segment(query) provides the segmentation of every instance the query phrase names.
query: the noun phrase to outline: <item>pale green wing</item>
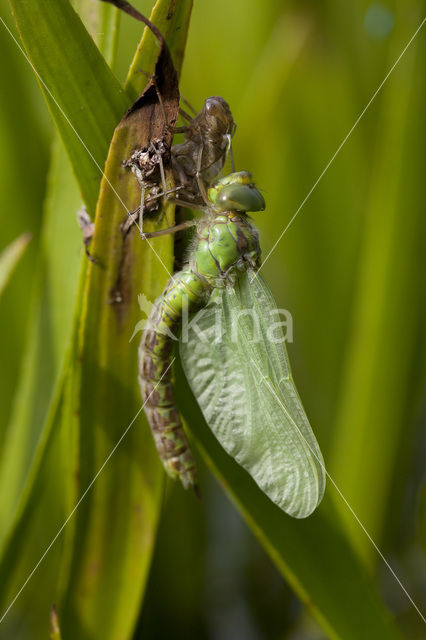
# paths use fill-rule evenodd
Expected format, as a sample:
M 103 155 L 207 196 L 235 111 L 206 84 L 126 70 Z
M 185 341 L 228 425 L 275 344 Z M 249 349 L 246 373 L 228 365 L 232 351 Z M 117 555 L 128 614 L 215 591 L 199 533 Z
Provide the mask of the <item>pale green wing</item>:
M 236 286 L 216 291 L 205 308 L 198 312 L 181 338 L 180 350 L 185 374 L 207 422 L 224 449 L 244 467 L 270 499 L 291 516 L 301 518 L 308 516 L 321 501 L 325 486 L 325 471 L 322 455 L 305 413 L 293 380 L 275 302 L 264 280 L 252 272 L 247 272 L 240 277 Z

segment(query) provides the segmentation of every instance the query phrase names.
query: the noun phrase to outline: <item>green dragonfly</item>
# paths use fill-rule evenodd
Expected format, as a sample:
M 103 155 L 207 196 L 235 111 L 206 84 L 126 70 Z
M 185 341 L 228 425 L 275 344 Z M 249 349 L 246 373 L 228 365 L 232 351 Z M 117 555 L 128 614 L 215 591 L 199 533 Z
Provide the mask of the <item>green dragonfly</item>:
M 172 277 L 153 307 L 143 334 L 139 350 L 139 381 L 145 410 L 160 457 L 168 474 L 179 478 L 185 488 L 197 487 L 197 471 L 174 400 L 171 364 L 174 334 L 179 332 L 183 314 L 197 312 L 188 328 L 187 338 L 179 343 L 185 374 L 209 426 L 226 451 L 245 468 L 268 497 L 287 513 L 298 518 L 307 517 L 321 501 L 325 486 L 325 473 L 323 459 L 294 384 L 282 333 L 271 330 L 276 305 L 266 284 L 257 272 L 261 255 L 258 233 L 247 213 L 265 209 L 264 198 L 256 188 L 249 173 L 242 170 L 217 180 L 208 190 L 209 204 L 204 215 L 197 223 L 192 249 L 186 266 Z M 218 319 L 222 334 L 217 337 Z

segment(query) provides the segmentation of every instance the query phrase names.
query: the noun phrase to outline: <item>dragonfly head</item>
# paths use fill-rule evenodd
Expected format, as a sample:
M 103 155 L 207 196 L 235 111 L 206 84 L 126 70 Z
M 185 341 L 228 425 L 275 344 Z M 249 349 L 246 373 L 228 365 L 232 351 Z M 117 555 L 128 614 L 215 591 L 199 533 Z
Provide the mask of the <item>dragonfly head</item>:
M 233 211 L 248 212 L 263 211 L 265 208 L 265 202 L 263 196 L 255 187 L 251 174 L 246 171 L 232 173 L 214 182 L 208 192 L 211 201 L 215 208 L 221 211 Z

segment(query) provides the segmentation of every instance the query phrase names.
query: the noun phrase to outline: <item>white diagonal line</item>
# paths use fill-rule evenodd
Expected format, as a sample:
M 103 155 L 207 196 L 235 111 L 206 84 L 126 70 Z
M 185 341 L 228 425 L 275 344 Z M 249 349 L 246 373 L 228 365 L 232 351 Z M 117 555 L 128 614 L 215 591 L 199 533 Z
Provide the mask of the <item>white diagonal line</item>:
M 9 605 L 0 618 L 0 625 L 4 619 L 42 562 L 78 508 L 92 487 L 107 464 L 144 408 L 150 397 L 154 392 L 164 377 L 175 361 L 174 357 L 165 371 L 146 399 L 107 457 L 97 472 L 60 528 L 45 550 L 40 558 L 19 590 Z
M 305 437 L 284 404 L 267 378 L 263 376 L 261 371 L 254 359 L 250 356 L 252 362 L 258 371 L 261 380 L 268 386 L 270 391 L 281 406 L 287 417 L 296 429 L 299 434 L 305 442 L 314 456 L 337 491 L 347 507 L 385 564 L 425 624 L 426 624 L 426 619 L 393 569 L 378 546 L 373 539 L 362 522 L 353 509 L 332 477 L 327 470 L 323 462 L 319 457 L 316 452 Z
M 260 271 L 271 255 L 309 198 L 349 138 L 384 85 L 422 28 L 426 20 L 426 18 L 424 18 L 388 72 L 385 77 L 376 90 L 339 146 L 325 167 L 296 211 L 265 258 L 259 270 Z
M 135 225 L 140 230 L 135 220 L 119 194 L 114 187 L 105 174 L 102 168 L 98 163 L 90 150 L 58 102 L 41 76 L 23 49 L 2 17 L 0 15 L 0 20 L 7 31 L 23 55 L 41 83 L 57 107 L 76 136 L 111 189 Z M 170 277 L 173 278 L 160 256 L 151 243 L 147 238 L 144 238 Z

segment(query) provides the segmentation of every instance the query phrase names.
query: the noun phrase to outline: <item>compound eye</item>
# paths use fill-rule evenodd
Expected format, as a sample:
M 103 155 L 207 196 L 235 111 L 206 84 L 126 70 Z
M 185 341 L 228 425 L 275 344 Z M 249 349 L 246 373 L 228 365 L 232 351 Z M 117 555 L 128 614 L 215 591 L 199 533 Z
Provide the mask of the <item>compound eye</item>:
M 232 184 L 226 186 L 221 189 L 218 195 L 217 201 L 223 211 L 227 210 L 249 212 L 261 211 L 265 209 L 265 202 L 263 196 L 253 185 Z

